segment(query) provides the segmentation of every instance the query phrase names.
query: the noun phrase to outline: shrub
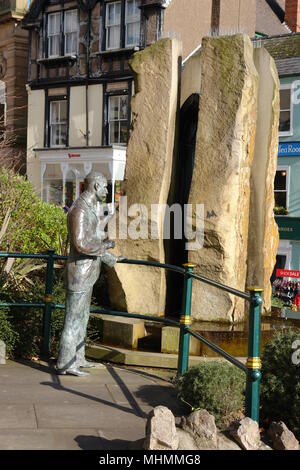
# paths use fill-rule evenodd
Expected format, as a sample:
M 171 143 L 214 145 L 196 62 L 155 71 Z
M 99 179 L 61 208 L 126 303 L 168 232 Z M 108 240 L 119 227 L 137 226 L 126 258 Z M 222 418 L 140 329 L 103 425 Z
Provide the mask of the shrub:
M 262 419 L 273 420 L 278 421 L 282 420 L 295 434 L 300 439 L 300 364 L 294 364 L 292 358 L 294 351 L 291 346 L 296 340 L 300 340 L 300 330 L 287 329 L 280 332 L 276 333 L 270 342 L 266 344 L 262 357 L 262 372 L 261 395 L 261 415 Z
M 6 352 L 7 356 L 11 357 L 16 344 L 19 340 L 19 335 L 14 329 L 12 325 L 10 320 L 8 311 L 6 310 L 0 310 L 0 339 L 5 342 L 6 348 Z
M 12 171 L 2 167 L 0 170 L 0 227 L 4 232 L 1 237 L 1 250 L 38 253 L 51 248 L 58 252 L 65 246 L 67 237 L 66 216 L 62 209 L 41 201 L 31 185 L 23 176 L 17 175 Z
M 223 362 L 214 361 L 200 364 L 189 369 L 177 383 L 180 398 L 190 406 L 193 410 L 198 409 L 205 409 L 209 412 L 214 415 L 217 425 L 224 430 L 230 421 L 236 417 L 243 411 L 244 405 L 244 392 L 246 376 L 240 369 Z

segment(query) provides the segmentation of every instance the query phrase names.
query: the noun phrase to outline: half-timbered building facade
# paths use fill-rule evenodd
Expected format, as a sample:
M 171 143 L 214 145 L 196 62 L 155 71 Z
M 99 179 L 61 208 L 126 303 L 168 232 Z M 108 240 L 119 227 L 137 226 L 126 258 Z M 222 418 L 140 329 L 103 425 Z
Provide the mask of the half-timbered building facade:
M 34 0 L 23 22 L 23 27 L 29 31 L 28 92 L 27 175 L 34 185 L 40 192 L 42 199 L 50 203 L 69 206 L 80 193 L 85 175 L 93 169 L 106 175 L 114 188 L 115 182 L 123 180 L 126 161 L 126 148 L 130 125 L 130 101 L 133 90 L 133 77 L 127 62 L 133 53 L 160 38 L 164 2 L 160 0 Z

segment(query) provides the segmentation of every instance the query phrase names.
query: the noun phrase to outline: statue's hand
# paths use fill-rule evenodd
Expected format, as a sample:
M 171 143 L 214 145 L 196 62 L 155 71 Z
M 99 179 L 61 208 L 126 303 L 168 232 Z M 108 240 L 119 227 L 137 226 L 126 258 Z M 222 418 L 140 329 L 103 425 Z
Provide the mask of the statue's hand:
M 105 250 L 110 249 L 116 248 L 115 247 L 115 242 L 112 240 L 105 240 L 103 243 Z
M 117 258 L 117 262 L 125 261 L 129 259 L 128 258 L 123 256 L 118 256 Z

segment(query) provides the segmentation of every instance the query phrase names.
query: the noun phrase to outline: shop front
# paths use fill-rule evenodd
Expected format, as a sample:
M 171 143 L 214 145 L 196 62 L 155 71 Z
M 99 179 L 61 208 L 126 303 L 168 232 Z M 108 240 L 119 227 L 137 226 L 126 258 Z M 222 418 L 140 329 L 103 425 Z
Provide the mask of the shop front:
M 114 203 L 115 199 L 115 191 L 117 183 L 124 180 L 126 161 L 126 147 L 122 146 L 112 146 L 110 147 L 95 147 L 52 149 L 35 149 L 36 154 L 41 164 L 41 199 L 46 202 L 64 207 L 68 209 L 83 190 L 84 177 L 93 170 L 101 173 L 107 178 L 110 188 L 110 202 Z

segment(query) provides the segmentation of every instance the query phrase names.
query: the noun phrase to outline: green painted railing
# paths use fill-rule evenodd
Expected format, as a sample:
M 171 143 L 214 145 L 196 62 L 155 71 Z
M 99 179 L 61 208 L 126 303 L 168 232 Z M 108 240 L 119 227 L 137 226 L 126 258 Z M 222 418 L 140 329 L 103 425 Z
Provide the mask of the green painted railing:
M 91 307 L 91 313 L 119 316 L 148 320 L 174 326 L 180 329 L 178 360 L 178 376 L 182 375 L 188 370 L 190 336 L 194 337 L 237 367 L 246 372 L 246 415 L 254 420 L 259 422 L 259 403 L 261 372 L 260 349 L 260 332 L 262 296 L 262 289 L 255 287 L 249 287 L 249 294 L 224 285 L 194 273 L 195 265 L 188 263 L 181 267 L 149 261 L 137 260 L 124 260 L 119 263 L 159 268 L 183 274 L 183 291 L 182 312 L 180 322 L 171 319 L 140 314 L 134 314 L 95 307 Z M 248 357 L 246 365 L 241 362 L 191 328 L 191 314 L 192 286 L 193 280 L 210 285 L 250 302 L 248 348 Z M 43 254 L 32 254 L 0 252 L 0 258 L 25 258 L 47 260 L 45 295 L 42 302 L 32 303 L 22 303 L 4 302 L 0 303 L 0 308 L 10 307 L 31 308 L 38 308 L 43 309 L 43 337 L 42 354 L 46 357 L 50 356 L 51 316 L 53 309 L 65 309 L 65 305 L 55 303 L 53 297 L 54 261 L 64 260 L 68 258 L 56 254 L 52 249 Z

